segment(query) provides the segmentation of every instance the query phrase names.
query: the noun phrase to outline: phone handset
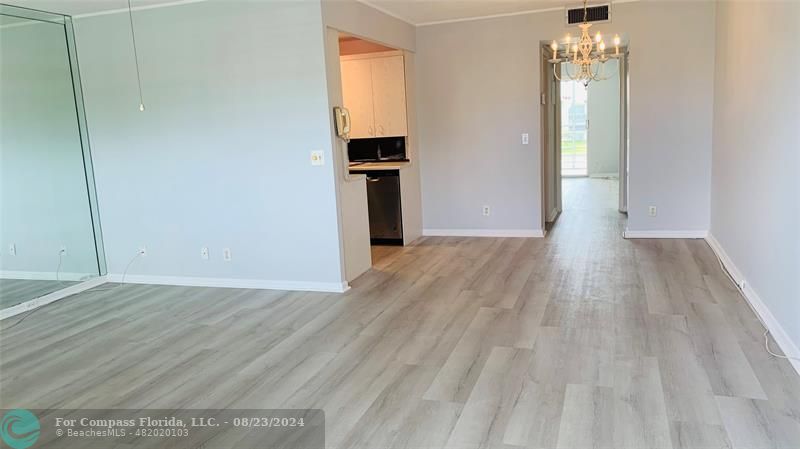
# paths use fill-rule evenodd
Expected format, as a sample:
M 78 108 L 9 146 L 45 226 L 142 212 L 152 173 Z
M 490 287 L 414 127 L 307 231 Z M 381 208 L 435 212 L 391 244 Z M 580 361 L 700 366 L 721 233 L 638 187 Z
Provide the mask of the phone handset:
M 349 142 L 350 138 L 349 135 L 351 127 L 351 122 L 349 110 L 343 107 L 334 107 L 335 122 L 337 135 L 341 138 L 346 142 Z

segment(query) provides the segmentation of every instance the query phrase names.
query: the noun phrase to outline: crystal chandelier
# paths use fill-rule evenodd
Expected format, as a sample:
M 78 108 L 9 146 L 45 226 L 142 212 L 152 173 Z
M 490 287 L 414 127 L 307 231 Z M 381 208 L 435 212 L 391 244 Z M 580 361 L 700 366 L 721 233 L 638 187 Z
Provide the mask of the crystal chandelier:
M 594 40 L 590 35 L 589 30 L 593 24 L 588 23 L 588 13 L 587 0 L 583 0 L 584 16 L 583 23 L 579 24 L 581 35 L 579 40 L 573 44 L 571 37 L 568 33 L 563 46 L 563 57 L 559 57 L 559 50 L 562 46 L 555 40 L 551 43 L 552 57 L 549 62 L 553 64 L 554 76 L 560 81 L 562 77 L 558 69 L 561 63 L 565 63 L 564 74 L 572 80 L 581 82 L 587 87 L 590 82 L 607 79 L 611 76 L 604 76 L 603 69 L 606 62 L 611 59 L 620 59 L 619 45 L 621 41 L 619 35 L 615 35 L 613 41 L 615 49 L 613 54 L 606 55 L 606 45 L 600 32 L 596 33 Z M 571 66 L 576 68 L 571 70 Z

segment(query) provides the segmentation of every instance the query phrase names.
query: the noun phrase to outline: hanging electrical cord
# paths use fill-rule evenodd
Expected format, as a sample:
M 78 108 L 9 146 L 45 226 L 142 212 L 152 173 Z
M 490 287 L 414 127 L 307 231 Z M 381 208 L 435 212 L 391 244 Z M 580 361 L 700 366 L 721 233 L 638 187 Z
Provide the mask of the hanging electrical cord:
M 145 109 L 143 98 L 141 78 L 137 46 L 135 33 L 132 13 L 132 9 L 131 0 L 127 0 L 129 16 L 130 29 L 134 55 L 136 72 L 137 80 L 138 92 L 140 101 L 139 110 L 143 112 Z
M 65 250 L 64 249 L 60 249 L 58 253 L 58 263 L 55 275 L 56 278 L 56 282 L 60 284 L 61 285 L 63 285 L 63 283 L 60 279 L 60 272 L 62 265 L 62 259 L 65 252 Z
M 792 360 L 800 360 L 800 358 L 774 353 L 770 348 L 769 343 L 769 338 L 770 330 L 763 321 L 756 310 L 755 310 L 747 299 L 742 286 L 736 281 L 722 261 L 716 251 L 712 251 L 715 255 L 722 270 L 735 286 L 737 291 L 742 297 L 754 313 L 761 324 L 765 329 L 765 332 L 763 333 L 765 349 L 771 355 L 777 358 Z
M 137 251 L 137 253 L 128 263 L 124 271 L 123 271 L 120 283 L 110 288 L 97 288 L 88 290 L 79 294 L 87 294 L 101 292 L 105 292 L 115 290 L 123 285 L 128 271 L 132 264 L 142 255 L 142 251 Z M 6 331 L 15 327 L 20 324 L 35 312 L 43 309 L 49 305 L 53 304 L 58 301 L 54 301 L 26 312 L 24 315 L 11 325 L 7 327 L 4 326 L 0 327 L 0 330 Z M 31 299 L 33 300 L 41 298 L 42 296 Z M 58 253 L 63 254 L 63 250 Z M 59 257 L 59 267 L 61 262 Z

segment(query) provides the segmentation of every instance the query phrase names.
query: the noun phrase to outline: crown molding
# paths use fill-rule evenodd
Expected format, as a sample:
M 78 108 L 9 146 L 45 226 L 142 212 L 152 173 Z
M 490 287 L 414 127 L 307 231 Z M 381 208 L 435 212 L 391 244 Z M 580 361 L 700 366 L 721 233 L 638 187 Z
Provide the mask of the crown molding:
M 196 3 L 201 3 L 209 0 L 177 0 L 171 2 L 132 7 L 130 11 L 138 11 L 168 7 L 179 6 Z M 128 13 L 128 8 L 120 8 L 117 9 L 74 15 L 70 17 L 77 19 L 94 17 L 99 16 L 123 13 Z
M 401 21 L 409 25 L 416 27 L 418 25 L 414 23 L 410 20 L 388 10 L 380 6 L 369 0 L 355 0 L 355 1 L 378 11 L 384 14 Z
M 414 26 L 418 27 L 465 22 L 485 20 L 507 17 L 519 16 L 523 15 L 545 13 L 549 12 L 564 11 L 569 5 L 564 6 L 528 10 L 505 13 L 487 15 L 464 18 L 449 19 L 436 21 L 424 22 L 416 24 Z M 611 3 L 612 7 L 617 4 L 634 3 L 641 1 L 642 0 L 612 0 L 607 3 Z

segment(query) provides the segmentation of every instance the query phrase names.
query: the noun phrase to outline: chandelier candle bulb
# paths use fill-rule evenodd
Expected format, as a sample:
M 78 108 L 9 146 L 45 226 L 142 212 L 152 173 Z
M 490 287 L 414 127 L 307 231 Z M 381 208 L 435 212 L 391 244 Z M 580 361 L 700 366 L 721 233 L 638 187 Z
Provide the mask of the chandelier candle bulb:
M 568 59 L 569 58 L 571 39 L 571 35 L 567 33 L 565 41 L 565 46 L 564 57 Z
M 600 43 L 602 39 L 601 33 L 599 32 L 596 33 L 595 39 L 597 43 Z
M 553 58 L 554 60 L 558 58 L 558 44 L 554 39 L 551 44 L 551 48 L 553 52 Z

